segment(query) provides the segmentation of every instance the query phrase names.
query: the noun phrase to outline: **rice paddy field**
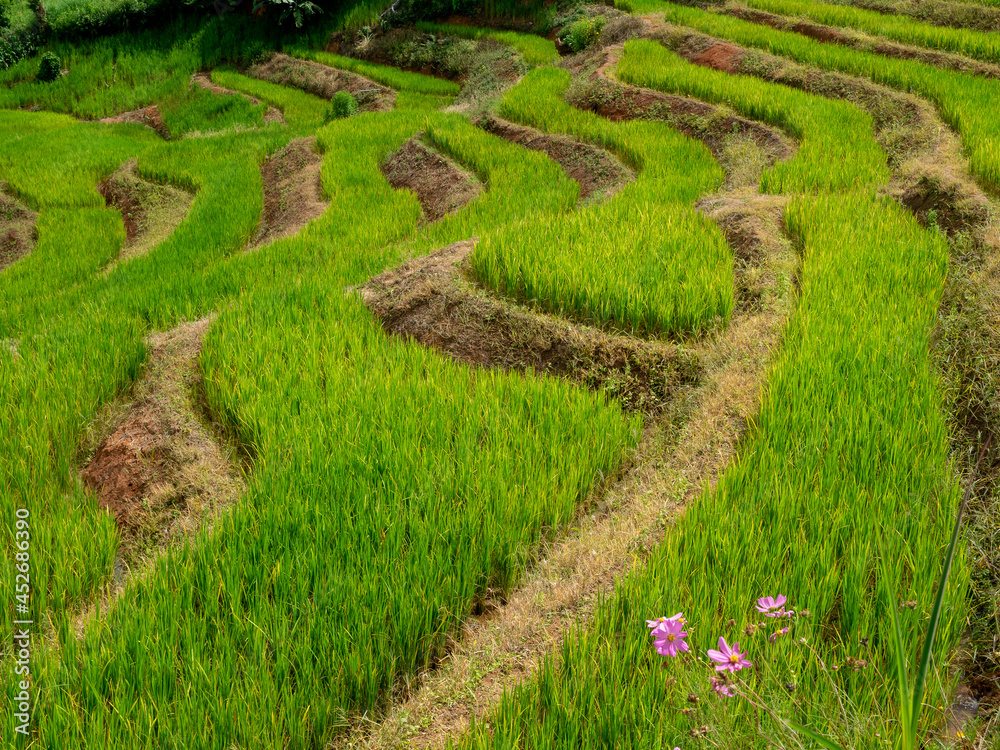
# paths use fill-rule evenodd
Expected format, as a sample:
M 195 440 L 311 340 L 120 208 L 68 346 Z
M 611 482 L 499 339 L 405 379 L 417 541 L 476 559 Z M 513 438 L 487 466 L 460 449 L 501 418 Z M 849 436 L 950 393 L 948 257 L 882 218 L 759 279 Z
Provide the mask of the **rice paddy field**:
M 310 27 L 278 33 L 268 13 L 207 13 L 163 3 L 42 2 L 50 24 L 35 53 L 0 68 L 0 500 L 2 747 L 132 749 L 558 748 L 1000 750 L 1000 263 L 1000 12 L 992 0 L 735 0 L 452 4 L 451 10 L 369 0 L 328 4 Z M 4 12 L 11 29 L 37 23 L 36 5 L 14 2 Z

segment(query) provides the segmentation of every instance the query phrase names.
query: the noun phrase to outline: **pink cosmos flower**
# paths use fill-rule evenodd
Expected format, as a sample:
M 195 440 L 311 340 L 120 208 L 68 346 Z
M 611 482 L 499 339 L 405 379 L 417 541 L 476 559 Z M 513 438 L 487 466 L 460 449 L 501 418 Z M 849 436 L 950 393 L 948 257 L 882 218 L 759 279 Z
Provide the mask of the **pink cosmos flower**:
M 785 627 L 771 634 L 768 639 L 771 644 L 777 641 L 779 637 L 784 635 L 789 632 L 789 627 Z
M 679 621 L 684 624 L 686 621 L 683 616 L 682 611 L 670 617 L 661 617 L 651 620 L 646 620 L 647 627 L 654 631 L 659 626 L 669 621 Z
M 776 597 L 763 597 L 757 600 L 756 609 L 761 613 L 768 617 L 774 617 L 783 615 L 783 605 L 787 602 L 787 597 L 783 595 L 779 595 Z
M 727 643 L 724 637 L 720 637 L 718 642 L 719 650 L 711 650 L 706 651 L 708 655 L 715 663 L 715 671 L 722 672 L 726 671 L 735 672 L 745 667 L 752 667 L 752 663 L 746 659 L 746 655 L 739 652 L 739 643 L 737 642 L 731 648 Z
M 659 639 L 654 642 L 655 650 L 662 656 L 676 657 L 679 652 L 685 652 L 689 651 L 689 645 L 684 639 L 688 634 L 683 628 L 683 624 L 678 620 L 667 620 L 654 629 L 652 634 Z
M 732 688 L 725 682 L 714 675 L 711 677 L 712 690 L 720 696 L 726 697 L 730 697 L 734 695 Z

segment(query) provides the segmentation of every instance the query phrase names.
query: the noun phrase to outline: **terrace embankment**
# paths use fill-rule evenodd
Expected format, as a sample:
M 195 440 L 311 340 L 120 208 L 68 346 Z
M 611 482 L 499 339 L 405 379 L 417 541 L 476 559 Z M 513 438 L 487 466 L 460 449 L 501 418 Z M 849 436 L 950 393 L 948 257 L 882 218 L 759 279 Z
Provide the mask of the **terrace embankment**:
M 9 266 L 32 251 L 37 243 L 36 223 L 37 214 L 7 192 L 6 182 L 0 182 L 0 271 Z
M 141 178 L 136 171 L 137 160 L 133 159 L 125 164 L 99 185 L 98 189 L 108 207 L 115 208 L 121 213 L 126 231 L 126 241 L 118 260 L 120 261 L 145 254 L 169 236 L 187 215 L 193 202 L 193 195 L 186 191 L 170 185 L 163 185 Z
M 1000 8 L 978 2 L 939 0 L 851 0 L 850 5 L 885 14 L 907 15 L 915 19 L 939 26 L 966 28 L 989 32 L 1000 31 Z
M 664 24 L 653 18 L 649 23 L 651 36 L 692 63 L 729 73 L 749 75 L 830 98 L 849 101 L 869 113 L 873 120 L 875 137 L 886 153 L 893 177 L 883 191 L 912 211 L 924 222 L 931 222 L 950 233 L 968 231 L 981 234 L 987 230 L 990 200 L 968 174 L 959 139 L 943 122 L 934 107 L 919 97 L 877 84 L 867 79 L 812 68 L 755 50 L 751 50 L 696 32 Z
M 233 458 L 234 451 L 222 441 L 203 405 L 200 373 L 196 362 L 212 317 L 149 336 L 150 357 L 144 377 L 136 384 L 133 401 L 110 406 L 98 420 L 93 454 L 81 472 L 84 482 L 96 492 L 99 505 L 113 515 L 121 536 L 116 569 L 116 583 L 168 543 L 189 536 L 237 498 L 244 484 Z
M 249 95 L 219 86 L 212 82 L 210 77 L 207 73 L 201 72 L 193 75 L 191 79 L 192 84 L 218 95 L 223 95 L 242 96 L 255 105 L 265 104 L 257 99 Z M 282 112 L 271 105 L 266 105 L 267 109 L 264 115 L 264 125 L 273 123 L 284 124 L 285 120 Z
M 329 204 L 323 193 L 320 169 L 323 157 L 316 151 L 315 137 L 294 139 L 284 148 L 267 159 L 261 167 L 264 196 L 264 202 L 261 223 L 251 247 L 256 248 L 283 237 L 295 234 L 310 221 L 320 216 Z
M 273 83 L 299 89 L 325 99 L 331 99 L 338 91 L 347 91 L 356 97 L 360 111 L 386 111 L 394 108 L 396 97 L 395 91 L 357 74 L 282 54 L 277 52 L 267 62 L 252 66 L 245 71 L 248 76 Z
M 99 122 L 108 124 L 123 123 L 131 123 L 143 125 L 153 130 L 165 140 L 169 140 L 170 134 L 168 129 L 164 122 L 158 106 L 156 104 L 143 108 L 100 119 Z
M 483 613 L 469 619 L 449 655 L 432 670 L 420 676 L 416 685 L 402 687 L 387 715 L 380 722 L 360 724 L 342 738 L 343 747 L 396 748 L 402 743 L 419 748 L 442 747 L 462 733 L 473 720 L 482 720 L 507 690 L 530 678 L 543 658 L 558 653 L 566 634 L 587 622 L 600 598 L 611 593 L 616 583 L 653 548 L 690 499 L 715 482 L 732 456 L 755 408 L 769 360 L 780 344 L 781 331 L 793 304 L 790 281 L 798 264 L 794 250 L 782 234 L 781 197 L 756 198 L 750 194 L 702 206 L 732 234 L 741 238 L 739 254 L 758 266 L 762 289 L 758 304 L 737 314 L 726 331 L 692 348 L 703 370 L 697 383 L 677 389 L 658 417 L 649 421 L 631 467 L 618 482 L 591 497 L 571 534 L 553 543 L 506 601 L 486 606 Z
M 885 57 L 906 60 L 913 60 L 943 68 L 968 74 L 993 78 L 1000 78 L 1000 67 L 963 56 L 895 42 L 845 28 L 836 28 L 739 6 L 727 7 L 723 12 L 734 17 L 780 30 L 793 32 L 823 42 L 832 43 L 876 54 Z
M 508 301 L 484 294 L 466 279 L 461 268 L 476 244 L 472 240 L 453 244 L 379 275 L 356 290 L 389 333 L 404 336 L 445 352 L 458 360 L 483 367 L 496 367 L 506 370 L 527 370 L 570 378 L 589 388 L 619 399 L 625 408 L 655 413 L 664 411 L 679 390 L 695 383 L 702 369 L 697 358 L 681 347 L 612 335 L 521 308 Z
M 428 222 L 437 221 L 445 215 L 462 207 L 479 195 L 483 187 L 476 177 L 443 155 L 424 144 L 419 135 L 408 141 L 379 167 L 392 187 L 412 190 L 420 201 L 424 220 Z
M 579 142 L 567 136 L 545 134 L 531 128 L 515 124 L 496 117 L 486 116 L 476 123 L 488 132 L 529 149 L 542 152 L 561 165 L 569 177 L 580 185 L 579 201 L 586 201 L 592 198 L 608 197 L 635 179 L 632 171 L 606 151 L 591 145 Z
M 723 108 L 693 99 L 622 84 L 611 77 L 611 71 L 622 55 L 622 47 L 617 45 L 603 49 L 594 59 L 595 70 L 571 88 L 566 100 L 580 109 L 593 112 L 612 121 L 639 119 L 658 119 L 667 122 L 677 130 L 704 143 L 727 173 L 727 188 L 756 186 L 764 168 L 793 157 L 796 149 L 795 142 L 776 129 L 739 116 Z

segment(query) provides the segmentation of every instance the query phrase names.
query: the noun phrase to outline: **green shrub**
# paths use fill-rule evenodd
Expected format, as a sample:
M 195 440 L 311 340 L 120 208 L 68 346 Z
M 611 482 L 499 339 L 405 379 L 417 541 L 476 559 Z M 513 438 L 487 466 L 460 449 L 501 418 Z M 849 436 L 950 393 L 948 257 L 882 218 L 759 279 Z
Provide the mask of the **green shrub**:
M 271 55 L 271 51 L 267 48 L 263 42 L 259 40 L 253 40 L 240 49 L 238 59 L 240 64 L 247 67 L 267 62 Z
M 594 18 L 583 18 L 570 25 L 560 36 L 561 41 L 569 47 L 572 52 L 577 53 L 597 42 L 606 20 L 602 16 Z
M 340 119 L 348 117 L 354 114 L 358 111 L 358 103 L 355 97 L 347 91 L 338 91 L 331 100 L 330 105 L 325 116 L 325 122 L 329 122 L 335 119 Z
M 41 82 L 50 82 L 55 80 L 60 76 L 61 70 L 61 60 L 59 56 L 52 52 L 47 52 L 42 55 L 37 76 L 37 80 Z

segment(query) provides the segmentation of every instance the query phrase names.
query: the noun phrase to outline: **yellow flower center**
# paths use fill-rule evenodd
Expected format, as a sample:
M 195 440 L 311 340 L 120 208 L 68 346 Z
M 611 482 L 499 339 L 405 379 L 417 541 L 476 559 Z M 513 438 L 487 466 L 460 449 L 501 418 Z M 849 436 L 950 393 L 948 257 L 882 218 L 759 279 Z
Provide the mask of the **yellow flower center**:
M 740 656 L 736 653 L 732 653 L 729 658 L 730 663 L 738 663 L 740 660 Z
M 674 634 L 668 634 L 667 639 L 669 640 L 667 641 L 673 642 L 676 638 Z

